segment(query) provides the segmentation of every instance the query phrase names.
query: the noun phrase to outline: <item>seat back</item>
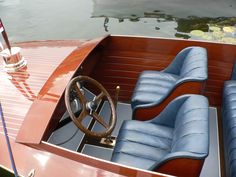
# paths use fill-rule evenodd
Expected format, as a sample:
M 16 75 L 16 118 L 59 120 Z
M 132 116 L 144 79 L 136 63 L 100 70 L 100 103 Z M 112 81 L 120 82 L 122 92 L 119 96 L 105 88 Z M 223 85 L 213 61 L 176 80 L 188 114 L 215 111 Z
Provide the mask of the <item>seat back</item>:
M 233 177 L 236 176 L 236 101 L 235 103 L 236 97 L 236 62 L 235 60 L 233 67 L 232 73 L 231 76 L 231 80 L 228 80 L 224 82 L 223 92 L 222 97 L 222 120 L 221 118 L 222 124 L 222 129 L 223 137 L 222 135 L 223 140 L 224 150 L 224 158 L 225 176 L 229 177 Z
M 193 97 L 189 97 L 183 104 L 180 108 L 176 116 L 175 125 L 174 129 L 173 136 L 171 151 L 172 153 L 177 152 L 184 152 L 195 153 L 199 155 L 197 156 L 204 156 L 208 154 L 208 145 L 209 147 L 208 140 L 208 133 L 209 128 L 208 121 L 208 114 L 209 110 L 208 106 L 208 102 L 205 97 L 199 96 L 201 97 L 195 97 L 193 100 Z M 207 101 L 202 101 L 203 99 Z
M 173 136 L 171 148 L 171 152 L 160 161 L 162 162 L 155 166 L 153 166 L 151 170 L 156 170 L 156 171 L 174 175 L 179 176 L 186 176 L 190 177 L 199 175 L 205 158 L 208 156 L 209 150 L 209 111 L 208 100 L 204 96 L 196 95 L 192 95 L 187 99 L 185 100 L 181 106 L 180 106 L 175 118 Z
M 173 99 L 184 94 L 201 94 L 204 90 L 205 82 L 208 77 L 208 67 L 207 52 L 205 48 L 195 46 L 191 46 L 184 49 L 178 53 L 170 65 L 165 69 L 161 71 L 144 71 L 140 76 L 136 85 L 133 96 L 131 101 L 133 112 L 133 118 L 140 120 L 148 120 L 152 118 L 156 115 L 160 113 L 168 104 Z
M 192 47 L 188 47 L 180 51 L 176 56 L 172 62 L 163 72 L 165 72 L 177 75 L 181 77 L 181 78 L 188 77 L 192 78 L 193 79 L 200 79 L 204 80 L 207 79 L 207 71 L 208 73 L 207 64 L 207 52 L 205 48 L 193 46 Z
M 180 77 L 182 78 L 187 77 L 194 78 L 198 78 L 206 79 L 207 77 L 207 54 L 206 49 L 205 49 L 201 47 L 192 47 L 187 49 L 189 51 L 185 56 L 182 66 L 180 70 Z

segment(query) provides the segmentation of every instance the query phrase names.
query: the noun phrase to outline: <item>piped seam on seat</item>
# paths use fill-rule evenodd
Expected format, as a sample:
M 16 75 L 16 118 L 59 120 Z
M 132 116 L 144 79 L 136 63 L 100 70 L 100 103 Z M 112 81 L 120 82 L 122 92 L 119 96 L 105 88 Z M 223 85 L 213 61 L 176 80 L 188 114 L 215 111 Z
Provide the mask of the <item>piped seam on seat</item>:
M 113 154 L 116 153 L 121 153 L 126 154 L 130 156 L 135 156 L 133 157 L 141 158 L 149 160 L 156 162 L 160 162 L 155 159 L 153 159 L 146 157 L 145 157 L 139 154 L 133 154 L 126 152 L 122 151 L 116 152 L 118 151 L 114 151 Z
M 196 120 L 192 120 L 184 122 L 178 126 L 174 128 L 176 129 L 176 130 L 180 128 L 182 125 L 182 127 L 192 122 L 197 121 L 202 121 L 207 122 L 207 120 L 201 119 L 194 119 Z
M 127 139 L 126 139 L 122 138 L 124 139 L 120 139 L 117 141 L 130 142 L 143 145 L 151 147 L 158 149 L 160 149 L 164 151 L 170 152 L 170 147 L 169 149 L 156 146 L 151 146 L 153 145 L 142 143 L 144 142 L 139 142 Z M 171 143 L 170 141 L 170 145 L 171 147 Z
M 149 133 L 150 132 L 146 133 L 148 132 L 145 132 L 137 130 L 132 130 L 124 128 L 122 128 L 122 130 L 131 131 L 133 131 L 144 134 L 144 133 L 148 135 L 150 135 L 156 137 L 166 139 L 170 139 L 168 140 L 172 141 L 172 139 L 168 137 L 157 136 L 157 135 Z
M 232 166 L 232 164 L 235 160 L 236 162 L 236 158 L 232 159 L 231 160 L 229 158 L 231 157 L 228 156 L 228 161 L 229 159 L 230 160 L 229 167 L 230 165 L 230 169 Z
M 235 106 L 227 105 L 232 107 L 229 108 L 225 110 L 231 110 L 236 108 Z M 230 102 L 228 102 L 228 104 L 232 104 L 236 102 L 236 100 L 230 100 Z M 226 102 L 226 104 L 227 104 L 227 103 Z
M 204 107 L 200 108 L 194 108 L 188 109 L 188 110 L 183 112 L 182 114 L 184 114 L 184 115 L 194 110 L 208 109 L 209 110 L 208 106 L 207 108 L 202 108 Z M 184 104 L 184 103 L 183 102 L 183 104 Z
M 180 137 L 174 142 L 173 142 L 171 150 L 172 149 L 176 146 L 177 143 L 178 145 L 178 142 L 189 136 L 196 135 L 203 135 L 208 133 L 205 132 L 201 132 L 197 133 L 192 133 L 186 134 Z
M 166 90 L 169 91 L 169 89 L 173 87 L 172 85 L 170 86 L 168 86 L 164 85 L 166 86 L 162 85 L 155 85 L 156 89 L 155 91 L 153 88 L 152 89 L 154 90 L 149 91 L 151 90 L 144 90 L 142 86 L 142 88 L 138 88 L 133 92 L 156 92 L 158 90 L 160 90 L 163 89 L 161 90 L 166 89 L 163 91 L 166 92 Z M 155 86 L 152 84 L 148 84 L 146 85 Z M 159 92 L 159 93 L 163 93 L 164 92 Z M 159 87 L 156 87 L 157 86 Z
M 187 77 L 185 76 L 194 70 L 201 68 L 202 70 L 202 67 L 196 67 L 194 68 L 193 68 L 185 73 L 183 73 L 183 77 L 181 72 L 180 77 L 182 78 Z
M 180 79 L 178 76 L 178 78 L 168 77 L 165 76 L 165 77 L 156 78 L 152 77 L 154 78 L 149 77 L 145 78 L 146 77 L 140 78 L 142 79 L 138 81 L 136 85 L 144 84 L 143 83 L 144 81 L 142 80 L 149 80 L 154 81 L 152 80 L 157 81 L 158 78 L 158 81 L 167 82 L 169 82 L 174 83 Z
M 228 140 L 228 136 L 226 135 L 227 146 L 228 144 L 229 146 L 232 142 L 232 141 L 236 139 L 236 136 L 231 138 L 232 139 Z M 229 152 L 227 149 L 228 152 L 228 156 L 231 152 L 231 150 L 236 149 L 236 147 L 232 148 L 231 147 Z
M 226 97 L 231 97 L 231 95 L 236 94 L 236 92 L 232 92 L 234 93 L 225 93 L 224 95 L 224 99 L 228 98 Z M 236 101 L 233 97 L 232 100 L 229 101 Z M 228 101 L 228 100 L 227 99 L 227 101 Z
M 227 136 L 228 134 L 230 134 L 231 130 L 236 127 L 236 123 L 235 123 L 232 126 L 230 126 L 230 128 L 228 128 L 228 126 L 227 127 L 228 129 L 226 131 L 228 133 L 226 136 Z M 226 125 L 228 125 L 227 123 Z M 230 125 L 231 125 L 231 124 Z
M 188 133 L 183 135 L 179 137 L 177 141 L 173 142 L 176 143 L 181 140 L 187 137 L 188 136 L 196 135 L 200 135 L 207 134 L 207 132 L 197 132 L 193 133 Z
M 166 86 L 165 84 L 165 87 L 164 86 L 164 85 L 158 82 L 156 83 L 152 83 L 148 82 L 146 83 L 137 83 L 138 88 L 139 86 L 144 84 L 147 85 L 153 86 L 157 87 L 158 85 L 158 87 L 161 86 L 163 87 L 161 88 L 164 88 L 168 87 L 166 88 L 172 87 L 172 84 L 176 82 L 173 82 L 166 84 L 168 82 L 165 82 Z M 136 89 L 138 89 L 137 87 Z

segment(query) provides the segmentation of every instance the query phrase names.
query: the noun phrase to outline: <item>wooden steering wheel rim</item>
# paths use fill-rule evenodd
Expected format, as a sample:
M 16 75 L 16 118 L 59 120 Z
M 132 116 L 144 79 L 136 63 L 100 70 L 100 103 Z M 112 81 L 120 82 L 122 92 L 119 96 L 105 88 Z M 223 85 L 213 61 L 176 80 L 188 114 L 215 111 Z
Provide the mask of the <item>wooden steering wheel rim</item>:
M 110 95 L 102 85 L 97 81 L 87 76 L 78 76 L 74 78 L 68 83 L 68 84 L 65 91 L 65 102 L 67 110 L 71 118 L 75 125 L 89 137 L 98 138 L 106 137 L 111 134 L 111 133 L 115 127 L 117 118 L 116 117 L 116 113 L 114 104 L 112 99 Z M 102 92 L 98 95 L 102 95 L 108 100 L 109 106 L 111 110 L 111 114 L 109 122 L 109 124 L 105 124 L 105 122 L 103 118 L 96 113 L 96 112 L 91 115 L 90 115 L 86 105 L 87 103 L 85 98 L 78 87 L 77 83 L 83 81 L 85 81 L 92 84 Z M 91 130 L 90 130 L 82 124 L 82 120 L 88 115 L 89 115 L 91 116 L 101 124 L 104 126 L 105 130 L 101 132 L 95 132 Z M 75 88 L 79 99 L 81 103 L 82 110 L 79 116 L 77 118 L 74 114 L 71 107 L 70 98 L 70 94 L 73 88 Z

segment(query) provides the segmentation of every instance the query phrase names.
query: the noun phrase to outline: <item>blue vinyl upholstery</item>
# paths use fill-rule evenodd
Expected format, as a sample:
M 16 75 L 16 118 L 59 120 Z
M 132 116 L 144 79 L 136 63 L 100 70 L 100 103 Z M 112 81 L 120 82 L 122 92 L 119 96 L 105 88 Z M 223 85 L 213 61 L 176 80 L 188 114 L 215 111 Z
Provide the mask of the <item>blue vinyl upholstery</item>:
M 206 97 L 199 95 L 184 95 L 175 99 L 171 102 L 168 105 L 158 116 L 148 121 L 131 120 L 123 122 L 118 135 L 116 145 L 113 152 L 112 158 L 111 160 L 118 163 L 135 167 L 148 170 L 158 170 L 159 167 L 169 161 L 181 158 L 186 158 L 203 160 L 207 157 L 209 149 L 209 110 L 208 101 Z M 183 170 L 188 169 L 185 165 Z
M 223 97 L 222 112 L 222 118 L 223 134 L 224 150 L 225 162 L 226 176 L 229 177 L 235 177 L 236 175 L 236 80 L 229 80 L 224 83 Z
M 192 81 L 196 81 L 201 82 L 206 80 L 208 76 L 207 61 L 208 63 L 206 49 L 201 47 L 188 47 L 179 52 L 175 58 L 169 66 L 165 69 L 161 71 L 145 71 L 141 73 L 137 82 L 132 96 L 131 103 L 132 109 L 148 107 L 157 105 L 163 101 L 177 86 L 185 82 Z

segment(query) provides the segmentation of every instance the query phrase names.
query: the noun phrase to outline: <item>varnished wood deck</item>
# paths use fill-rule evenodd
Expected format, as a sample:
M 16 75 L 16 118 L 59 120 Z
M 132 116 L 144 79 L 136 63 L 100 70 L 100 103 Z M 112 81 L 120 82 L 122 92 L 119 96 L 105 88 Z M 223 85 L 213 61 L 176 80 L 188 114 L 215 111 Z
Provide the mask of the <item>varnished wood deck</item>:
M 49 77 L 56 68 L 63 60 L 69 54 L 81 43 L 77 41 L 50 41 L 52 42 L 46 41 L 48 42 L 29 42 L 17 45 L 23 48 L 21 54 L 27 59 L 28 65 L 26 70 L 20 71 L 13 73 L 7 73 L 3 70 L 2 59 L 0 61 L 0 102 L 1 102 L 6 123 L 9 137 L 15 139 L 17 134 L 26 115 L 33 101 L 37 96 L 40 90 L 43 86 Z M 0 133 L 3 134 L 3 129 L 0 121 Z M 52 95 L 52 99 L 55 95 Z

